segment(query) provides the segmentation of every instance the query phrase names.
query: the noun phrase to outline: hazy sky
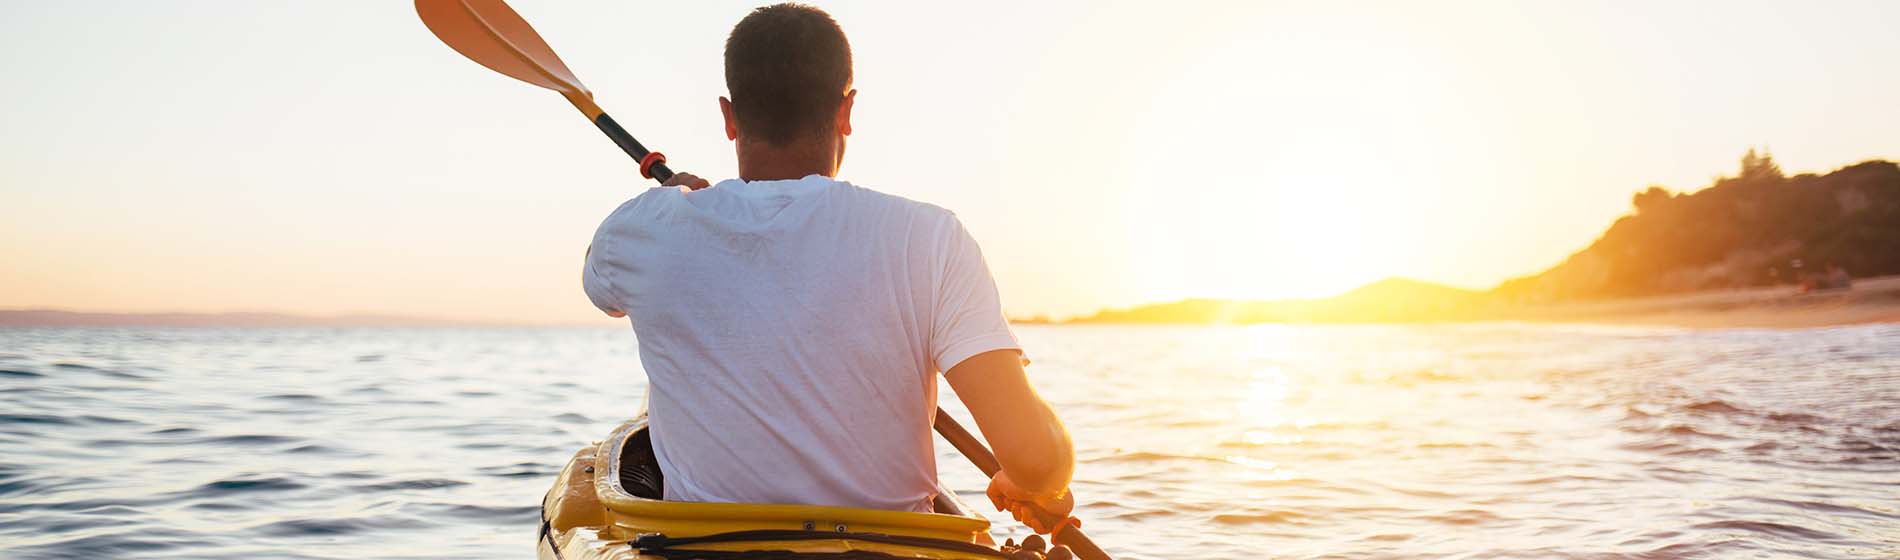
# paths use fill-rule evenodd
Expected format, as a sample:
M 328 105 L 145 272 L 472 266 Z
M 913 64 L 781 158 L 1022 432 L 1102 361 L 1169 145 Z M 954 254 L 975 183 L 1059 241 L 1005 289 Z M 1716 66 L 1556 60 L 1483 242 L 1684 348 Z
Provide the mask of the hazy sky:
M 843 179 L 955 210 L 981 241 L 1012 313 L 1063 312 L 1193 296 L 1257 298 L 1322 295 L 1395 274 L 1476 288 L 1545 268 L 1588 243 L 1649 183 L 1691 190 L 1728 171 L 1748 145 L 1768 145 L 1788 171 L 1824 171 L 1870 158 L 1900 158 L 1900 2 L 1633 2 L 1146 3 L 824 3 L 853 41 L 859 96 Z M 438 43 L 403 0 L 231 2 L 0 2 L 0 306 L 114 310 L 365 312 L 526 321 L 588 321 L 595 314 L 579 290 L 580 256 L 595 225 L 619 202 L 646 188 L 630 161 L 557 95 L 490 73 Z M 555 2 L 513 2 L 622 124 L 684 171 L 725 178 L 735 167 L 717 115 L 723 37 L 753 3 Z

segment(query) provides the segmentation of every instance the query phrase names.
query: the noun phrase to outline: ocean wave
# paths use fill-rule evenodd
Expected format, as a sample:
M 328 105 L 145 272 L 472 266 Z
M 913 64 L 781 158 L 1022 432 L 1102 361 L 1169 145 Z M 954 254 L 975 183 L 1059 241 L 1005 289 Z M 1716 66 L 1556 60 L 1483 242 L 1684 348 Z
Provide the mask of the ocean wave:
M 1840 540 L 1841 536 L 1830 532 L 1787 524 L 1762 521 L 1738 520 L 1724 520 L 1697 524 L 1688 528 L 1698 530 L 1739 530 L 1785 538 L 1824 541 Z
M 59 415 L 38 414 L 0 414 L 0 425 L 13 424 L 69 425 L 75 422 L 71 419 Z
M 1226 525 L 1279 524 L 1294 523 L 1302 523 L 1308 516 L 1299 511 L 1277 511 L 1250 513 L 1228 513 L 1211 516 L 1208 520 L 1214 523 Z
M 540 514 L 540 505 L 536 503 L 506 506 L 492 506 L 468 504 L 420 503 L 414 505 L 409 509 L 419 509 L 434 514 L 458 519 L 497 522 L 509 522 L 530 523 L 536 520 Z
M 266 536 L 299 538 L 316 537 L 333 537 L 378 531 L 424 528 L 431 524 L 405 517 L 391 516 L 375 516 L 373 517 L 345 517 L 293 519 L 262 524 L 250 527 L 247 531 Z
M 241 434 L 203 438 L 192 442 L 193 444 L 206 445 L 262 446 L 278 445 L 301 442 L 303 438 L 270 434 Z
M 360 485 L 352 487 L 352 490 L 363 493 L 381 493 L 399 490 L 428 490 L 466 486 L 472 483 L 458 480 L 441 478 L 422 478 Z
M 209 482 L 183 494 L 192 497 L 219 497 L 236 494 L 275 492 L 306 489 L 308 485 L 287 477 L 239 477 Z

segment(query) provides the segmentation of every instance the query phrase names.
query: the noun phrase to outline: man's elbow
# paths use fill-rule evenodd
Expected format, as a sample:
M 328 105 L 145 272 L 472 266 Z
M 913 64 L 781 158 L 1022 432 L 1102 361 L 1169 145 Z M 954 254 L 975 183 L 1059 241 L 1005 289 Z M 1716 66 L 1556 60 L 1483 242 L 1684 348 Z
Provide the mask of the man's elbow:
M 1021 450 L 1005 467 L 1010 473 L 1011 479 L 1026 490 L 1039 494 L 1053 494 L 1067 488 L 1072 479 L 1075 466 L 1073 446 L 1070 436 L 1060 422 L 1050 418 L 1048 435 L 1029 448 Z

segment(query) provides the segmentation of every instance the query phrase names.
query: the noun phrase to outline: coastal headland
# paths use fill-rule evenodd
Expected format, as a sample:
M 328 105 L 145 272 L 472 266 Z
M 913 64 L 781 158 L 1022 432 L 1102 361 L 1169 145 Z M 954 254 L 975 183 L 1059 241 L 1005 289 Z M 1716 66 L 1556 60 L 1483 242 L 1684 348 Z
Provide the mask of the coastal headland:
M 1631 212 L 1612 223 L 1597 240 L 1542 272 L 1505 281 L 1490 290 L 1471 290 L 1400 278 L 1386 279 L 1328 298 L 1257 301 L 1194 299 L 1109 310 L 1061 320 L 1030 318 L 1022 322 L 1247 324 L 1252 323 L 1398 323 L 1474 321 L 1516 321 L 1657 324 L 1696 327 L 1806 327 L 1900 321 L 1900 166 L 1882 159 L 1855 163 L 1825 174 L 1785 175 L 1770 155 L 1750 150 L 1742 157 L 1739 171 L 1694 192 L 1677 192 L 1655 185 L 1633 194 Z

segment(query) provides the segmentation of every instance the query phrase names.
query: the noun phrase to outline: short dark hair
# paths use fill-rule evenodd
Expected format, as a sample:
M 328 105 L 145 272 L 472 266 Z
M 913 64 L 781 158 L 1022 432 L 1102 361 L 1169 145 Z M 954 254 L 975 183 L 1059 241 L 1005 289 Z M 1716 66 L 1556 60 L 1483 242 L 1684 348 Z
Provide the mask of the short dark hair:
M 821 137 L 834 131 L 833 117 L 842 102 L 845 89 L 852 81 L 852 64 L 849 43 L 839 25 L 826 12 L 814 7 L 791 2 L 757 8 L 735 25 L 724 47 L 725 80 L 736 119 L 744 132 L 775 145 L 785 145 L 804 138 Z

